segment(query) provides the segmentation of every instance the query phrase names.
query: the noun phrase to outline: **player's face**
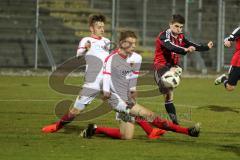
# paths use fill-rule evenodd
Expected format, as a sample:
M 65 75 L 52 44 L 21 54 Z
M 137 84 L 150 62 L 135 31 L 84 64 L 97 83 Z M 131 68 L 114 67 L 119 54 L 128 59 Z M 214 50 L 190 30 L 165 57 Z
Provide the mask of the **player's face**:
M 104 33 L 104 23 L 102 22 L 95 22 L 91 27 L 90 25 L 90 30 L 92 33 L 93 34 L 97 36 L 102 37 Z
M 181 33 L 182 33 L 183 28 L 183 24 L 177 22 L 175 23 L 170 23 L 170 30 L 172 31 L 173 35 L 177 35 Z
M 135 51 L 137 39 L 132 37 L 129 37 L 125 39 L 126 40 L 121 41 L 120 48 L 122 48 L 127 54 L 131 54 L 134 50 Z

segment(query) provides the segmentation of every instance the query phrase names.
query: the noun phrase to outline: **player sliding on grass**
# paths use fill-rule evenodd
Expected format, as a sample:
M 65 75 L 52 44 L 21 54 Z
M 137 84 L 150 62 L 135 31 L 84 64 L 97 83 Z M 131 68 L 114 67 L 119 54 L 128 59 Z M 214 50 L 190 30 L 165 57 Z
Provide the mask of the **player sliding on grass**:
M 123 33 L 125 38 L 121 38 L 120 44 L 121 46 L 117 52 L 108 56 L 105 61 L 104 70 L 103 87 L 104 97 L 107 98 L 109 103 L 115 111 L 120 113 L 129 114 L 135 117 L 138 121 L 142 120 L 147 121 L 158 128 L 166 130 L 184 134 L 194 137 L 198 137 L 200 132 L 199 124 L 196 124 L 195 126 L 188 128 L 177 125 L 167 120 L 160 117 L 150 110 L 134 102 L 131 96 L 131 80 L 134 79 L 134 72 L 131 65 L 127 61 L 128 57 L 134 52 L 136 44 L 136 37 L 135 32 L 127 31 Z M 94 128 L 94 125 L 90 125 L 85 132 L 85 137 L 89 138 L 94 135 L 101 132 L 98 128 Z M 118 135 L 122 135 L 118 129 Z
M 240 78 L 240 27 L 239 27 L 235 29 L 229 37 L 225 38 L 224 43 L 225 46 L 230 48 L 233 41 L 236 41 L 236 45 L 235 47 L 236 49 L 232 57 L 231 64 L 231 66 L 229 70 L 228 76 L 225 74 L 222 75 L 218 77 L 215 81 L 215 85 L 219 85 L 219 84 L 223 83 L 227 91 L 232 91 L 234 90 L 237 83 Z
M 95 134 L 104 134 L 110 137 L 120 139 L 132 139 L 134 134 L 134 124 L 135 122 L 141 126 L 147 134 L 148 138 L 151 139 L 155 139 L 161 137 L 159 136 L 163 134 L 167 131 L 156 128 L 152 128 L 152 127 L 148 122 L 143 120 L 143 119 L 138 118 L 136 119 L 128 114 L 121 112 L 122 113 L 118 112 L 116 114 L 116 119 L 119 120 L 120 126 L 119 128 L 115 128 L 96 126 L 96 124 L 89 124 L 88 129 L 87 129 L 82 132 L 82 136 L 85 138 L 89 138 L 89 134 L 88 132 L 94 129 L 95 130 Z M 122 46 L 123 42 L 128 41 L 128 40 L 133 38 L 133 39 L 137 40 L 137 38 L 132 32 L 126 31 L 127 32 L 122 32 L 121 31 L 119 40 L 120 46 L 119 45 L 120 48 L 115 50 L 112 54 L 116 54 L 121 50 L 125 50 L 123 49 L 132 45 L 133 49 L 131 53 L 127 55 L 126 60 L 126 61 L 130 66 L 133 72 L 132 73 L 132 79 L 129 79 L 129 87 L 130 91 L 129 93 L 132 101 L 135 101 L 137 93 L 136 88 L 137 80 L 142 60 L 142 56 L 135 52 L 135 43 L 131 44 L 129 44 L 129 46 Z M 108 59 L 107 57 L 106 62 Z M 107 74 L 106 72 L 103 73 Z
M 173 87 L 167 88 L 164 84 L 161 79 L 164 74 L 165 73 L 170 70 L 176 74 L 180 76 L 182 72 L 182 70 L 179 66 L 180 59 L 180 55 L 186 55 L 187 53 L 191 53 L 195 51 L 206 51 L 212 48 L 214 44 L 210 40 L 207 45 L 202 45 L 196 44 L 187 40 L 182 32 L 184 23 L 185 23 L 185 19 L 181 15 L 175 14 L 177 15 L 173 15 L 171 20 L 169 24 L 170 28 L 164 31 L 159 34 L 156 40 L 156 44 L 154 60 L 154 74 L 155 80 L 159 88 L 160 93 L 162 93 L 164 97 L 165 101 L 165 106 L 166 110 L 168 113 L 170 118 L 174 124 L 178 124 L 177 116 L 175 107 L 173 103 Z

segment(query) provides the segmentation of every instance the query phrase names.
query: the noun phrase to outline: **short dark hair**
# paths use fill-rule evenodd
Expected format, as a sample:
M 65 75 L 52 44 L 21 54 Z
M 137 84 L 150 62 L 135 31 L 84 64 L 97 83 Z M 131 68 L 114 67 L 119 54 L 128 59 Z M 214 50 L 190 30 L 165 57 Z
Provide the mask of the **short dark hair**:
M 173 16 L 172 14 L 172 18 L 170 22 L 172 23 L 176 23 L 185 24 L 185 19 L 182 15 L 178 14 L 174 14 Z
M 91 26 L 96 22 L 101 22 L 105 23 L 106 21 L 106 17 L 102 14 L 98 13 L 100 14 L 91 14 L 89 17 L 89 26 Z
M 137 35 L 132 31 L 128 30 L 124 31 L 121 31 L 120 34 L 119 42 L 120 41 L 124 40 L 129 37 L 137 39 Z

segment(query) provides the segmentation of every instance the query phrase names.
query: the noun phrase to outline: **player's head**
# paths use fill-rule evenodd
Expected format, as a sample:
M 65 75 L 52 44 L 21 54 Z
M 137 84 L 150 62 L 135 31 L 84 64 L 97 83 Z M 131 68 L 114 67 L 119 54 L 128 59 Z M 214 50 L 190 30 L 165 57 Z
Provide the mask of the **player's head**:
M 89 16 L 89 25 L 91 33 L 95 35 L 100 37 L 103 36 L 104 32 L 104 26 L 106 21 L 106 17 L 104 15 L 100 14 L 93 14 Z
M 178 35 L 178 34 L 182 33 L 184 22 L 185 24 L 185 18 L 182 16 L 178 14 L 174 14 L 174 16 L 173 14 L 169 24 L 170 28 L 170 29 L 174 35 Z
M 137 37 L 136 35 L 133 31 L 127 30 L 128 31 L 123 31 L 120 33 L 119 44 L 120 49 L 123 49 L 126 53 L 130 54 L 131 53 L 135 50 L 137 41 Z

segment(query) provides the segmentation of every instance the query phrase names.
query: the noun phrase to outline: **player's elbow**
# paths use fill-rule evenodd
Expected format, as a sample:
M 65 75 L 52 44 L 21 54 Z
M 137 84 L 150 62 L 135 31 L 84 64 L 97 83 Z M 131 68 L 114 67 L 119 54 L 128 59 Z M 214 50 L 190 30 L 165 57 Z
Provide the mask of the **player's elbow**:
M 85 49 L 78 49 L 77 52 L 76 56 L 79 57 L 83 55 L 85 51 Z

